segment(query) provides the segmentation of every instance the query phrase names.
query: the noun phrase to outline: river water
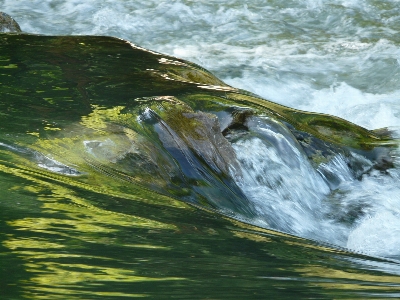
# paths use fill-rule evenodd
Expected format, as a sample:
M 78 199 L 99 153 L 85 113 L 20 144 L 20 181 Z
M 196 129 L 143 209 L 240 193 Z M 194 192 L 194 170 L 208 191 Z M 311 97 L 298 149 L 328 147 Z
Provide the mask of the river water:
M 375 170 L 356 178 L 341 155 L 323 167 L 337 177 L 334 189 L 322 176 L 321 170 L 314 170 L 288 141 L 287 152 L 266 147 L 258 137 L 232 142 L 243 176 L 235 180 L 258 213 L 253 219 L 229 218 L 167 199 L 160 202 L 144 193 L 145 200 L 132 199 L 131 192 L 100 192 L 72 184 L 64 185 L 61 179 L 49 179 L 44 175 L 3 167 L 2 182 L 1 216 L 4 228 L 1 247 L 2 277 L 1 289 L 9 299 L 63 299 L 66 294 L 72 299 L 139 297 L 198 299 L 288 298 L 292 297 L 326 299 L 399 297 L 400 219 L 400 171 L 397 150 L 393 151 L 395 167 L 384 172 Z M 149 49 L 188 60 L 201 65 L 229 85 L 247 90 L 267 99 L 290 107 L 338 116 L 368 129 L 389 127 L 395 136 L 400 136 L 400 7 L 398 1 L 246 1 L 145 1 L 28 1 L 0 0 L 0 9 L 14 17 L 25 32 L 47 35 L 103 35 L 119 37 Z

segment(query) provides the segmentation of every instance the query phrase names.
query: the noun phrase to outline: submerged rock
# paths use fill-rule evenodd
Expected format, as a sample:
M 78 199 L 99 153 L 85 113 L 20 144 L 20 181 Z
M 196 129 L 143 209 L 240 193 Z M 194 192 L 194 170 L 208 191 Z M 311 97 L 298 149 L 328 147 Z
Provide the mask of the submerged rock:
M 332 190 L 339 184 L 341 179 L 335 175 L 336 170 L 350 166 L 354 177 L 359 177 L 373 166 L 382 170 L 391 167 L 389 152 L 396 143 L 386 131 L 371 131 L 334 116 L 300 111 L 274 103 L 247 92 L 230 87 L 199 66 L 184 60 L 147 50 L 121 39 L 96 36 L 40 36 L 20 34 L 0 37 L 0 72 L 2 87 L 0 91 L 0 122 L 3 127 L 0 133 L 0 142 L 30 148 L 64 166 L 69 166 L 88 177 L 99 173 L 120 181 L 123 190 L 127 186 L 137 194 L 157 193 L 205 207 L 233 212 L 249 218 L 256 212 L 237 183 L 244 174 L 244 155 L 241 163 L 237 153 L 251 141 L 255 141 L 263 147 L 253 151 L 276 155 L 275 166 L 290 171 L 300 170 L 306 177 L 309 171 L 322 173 Z M 280 189 L 285 197 L 291 197 L 284 180 L 277 175 L 274 180 L 268 179 L 270 166 L 264 166 L 265 177 L 254 177 L 256 183 L 269 184 L 272 189 Z
M 9 33 L 17 33 L 21 32 L 21 29 L 19 25 L 12 17 L 7 14 L 3 12 L 0 12 L 0 32 Z

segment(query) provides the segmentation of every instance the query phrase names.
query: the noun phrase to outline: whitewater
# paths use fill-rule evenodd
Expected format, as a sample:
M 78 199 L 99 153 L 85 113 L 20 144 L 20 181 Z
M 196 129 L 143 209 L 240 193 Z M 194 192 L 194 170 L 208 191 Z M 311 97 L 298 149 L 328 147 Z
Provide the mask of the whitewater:
M 126 1 L 28 1 L 0 0 L 1 10 L 13 16 L 25 32 L 48 35 L 104 35 L 120 37 L 146 48 L 192 61 L 207 69 L 230 85 L 250 91 L 266 99 L 295 108 L 335 115 L 370 129 L 388 127 L 396 137 L 400 136 L 400 10 L 397 1 L 322 1 L 249 1 L 245 4 L 241 1 Z M 237 182 L 248 198 L 254 201 L 260 216 L 251 221 L 255 224 L 330 243 L 371 255 L 400 257 L 400 188 L 399 153 L 393 152 L 395 168 L 383 172 L 372 170 L 358 178 L 351 173 L 344 158 L 339 156 L 323 168 L 337 175 L 337 186 L 332 191 L 319 170 L 314 170 L 296 150 L 291 141 L 275 137 L 291 151 L 279 152 L 255 139 L 232 143 L 244 174 Z

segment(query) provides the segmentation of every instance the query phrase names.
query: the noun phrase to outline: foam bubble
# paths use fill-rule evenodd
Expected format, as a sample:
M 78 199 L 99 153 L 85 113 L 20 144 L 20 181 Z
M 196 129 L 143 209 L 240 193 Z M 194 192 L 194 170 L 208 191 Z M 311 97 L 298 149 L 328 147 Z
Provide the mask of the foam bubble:
M 371 217 L 368 217 L 362 220 L 359 225 L 350 233 L 347 244 L 347 247 L 356 251 L 371 255 L 384 256 L 391 256 L 400 255 L 400 216 L 387 211 L 377 213 Z
M 334 84 L 328 89 L 324 89 L 313 91 L 310 95 L 308 102 L 299 106 L 300 109 L 311 110 L 338 116 L 370 129 L 392 126 L 400 126 L 400 106 L 398 102 L 400 98 L 400 90 L 390 94 L 378 94 L 366 93 L 359 90 L 344 83 Z

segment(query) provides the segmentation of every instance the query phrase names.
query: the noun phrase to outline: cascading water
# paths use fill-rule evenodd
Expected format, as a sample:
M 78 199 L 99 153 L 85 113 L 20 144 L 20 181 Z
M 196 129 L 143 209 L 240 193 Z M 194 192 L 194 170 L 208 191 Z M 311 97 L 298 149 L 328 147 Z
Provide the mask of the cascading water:
M 298 298 L 334 299 L 399 298 L 400 232 L 400 88 L 400 9 L 396 0 L 258 1 L 140 1 L 88 0 L 26 1 L 0 0 L 0 9 L 14 17 L 24 31 L 32 34 L 3 34 L 0 43 L 0 224 L 1 292 L 11 299 L 65 299 L 110 299 L 144 297 L 163 299 L 178 298 L 259 299 L 263 298 L 292 299 L 295 292 Z M 72 37 L 68 35 L 104 35 L 117 37 Z M 224 82 L 215 78 L 200 67 L 205 67 Z M 340 116 L 343 120 L 318 113 Z
M 78 5 L 71 1 L 48 2 L 31 1 L 22 7 L 15 1 L 2 0 L 0 4 L 3 10 L 14 16 L 26 32 L 48 34 L 95 34 L 119 36 L 152 49 L 178 56 L 198 63 L 212 71 L 231 85 L 253 91 L 268 99 L 305 110 L 322 112 L 336 115 L 371 129 L 387 126 L 400 126 L 399 85 L 400 72 L 398 32 L 400 28 L 398 9 L 395 1 L 386 1 L 385 5 L 372 1 L 303 1 L 287 4 L 270 0 L 267 4 L 252 0 L 244 5 L 240 1 L 196 3 L 189 1 L 177 1 L 173 3 L 150 1 L 144 5 L 129 1 L 125 3 L 87 1 Z M 243 191 L 254 203 L 260 215 L 254 218 L 255 223 L 315 239 L 327 241 L 359 251 L 380 255 L 400 255 L 393 228 L 399 228 L 400 188 L 397 182 L 399 175 L 398 168 L 390 169 L 385 173 L 373 171 L 357 175 L 347 167 L 348 161 L 340 155 L 318 169 L 313 169 L 294 141 L 285 139 L 277 133 L 269 133 L 267 128 L 254 124 L 251 135 L 231 140 L 244 175 L 236 180 Z M 369 160 L 363 160 L 364 167 L 368 168 Z
M 282 124 L 278 125 L 268 120 L 248 122 L 249 133 L 237 136 L 229 137 L 235 150 L 243 175 L 236 181 L 245 194 L 255 205 L 257 214 L 252 221 L 256 224 L 305 237 L 338 245 L 369 254 L 399 256 L 400 250 L 395 228 L 399 228 L 399 206 L 397 193 L 399 174 L 397 169 L 390 169 L 384 172 L 372 169 L 372 162 L 364 157 L 355 153 L 350 153 L 350 160 L 339 153 L 329 162 L 320 164 L 318 168 L 314 169 L 295 138 L 287 131 L 282 135 Z M 356 164 L 358 169 L 350 168 Z

